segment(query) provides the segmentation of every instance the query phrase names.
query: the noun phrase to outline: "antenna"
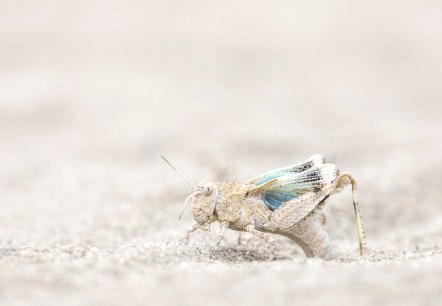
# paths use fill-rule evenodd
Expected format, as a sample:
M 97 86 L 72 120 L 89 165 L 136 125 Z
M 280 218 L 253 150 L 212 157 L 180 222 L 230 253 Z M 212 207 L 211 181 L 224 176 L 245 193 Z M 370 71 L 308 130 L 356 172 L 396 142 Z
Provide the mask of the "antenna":
M 193 193 L 189 196 L 187 198 L 185 201 L 180 214 L 178 218 L 178 220 L 181 220 L 183 214 L 186 208 L 187 204 L 191 198 L 195 196 L 197 194 L 202 192 L 199 191 L 197 191 Z
M 161 158 L 176 172 L 186 181 L 193 190 L 195 190 L 195 188 L 190 182 L 181 172 L 177 170 L 175 166 L 162 155 L 160 153 Z

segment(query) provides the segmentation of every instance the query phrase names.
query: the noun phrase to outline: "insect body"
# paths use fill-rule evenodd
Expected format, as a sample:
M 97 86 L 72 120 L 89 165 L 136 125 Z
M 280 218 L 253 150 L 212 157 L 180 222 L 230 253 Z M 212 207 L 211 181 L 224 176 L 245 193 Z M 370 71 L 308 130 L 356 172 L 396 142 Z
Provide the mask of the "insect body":
M 314 155 L 301 163 L 270 171 L 246 182 L 220 182 L 216 183 L 202 182 L 194 186 L 187 181 L 195 191 L 186 200 L 183 210 L 192 197 L 192 214 L 196 223 L 188 230 L 186 238 L 188 242 L 190 233 L 198 229 L 209 229 L 211 223 L 218 221 L 220 225 L 220 230 L 217 244 L 222 242 L 226 228 L 248 232 L 266 241 L 270 248 L 270 258 L 273 258 L 275 250 L 275 241 L 268 233 L 279 234 L 290 238 L 299 244 L 307 255 L 325 258 L 330 258 L 333 252 L 327 233 L 324 228 L 325 218 L 321 210 L 328 197 L 343 190 L 347 185 L 351 184 L 353 192 L 353 202 L 359 238 L 360 255 L 364 255 L 365 249 L 364 234 L 357 201 L 357 181 L 348 173 L 340 174 L 337 165 L 326 163 L 321 155 Z M 173 166 L 163 157 L 175 170 Z

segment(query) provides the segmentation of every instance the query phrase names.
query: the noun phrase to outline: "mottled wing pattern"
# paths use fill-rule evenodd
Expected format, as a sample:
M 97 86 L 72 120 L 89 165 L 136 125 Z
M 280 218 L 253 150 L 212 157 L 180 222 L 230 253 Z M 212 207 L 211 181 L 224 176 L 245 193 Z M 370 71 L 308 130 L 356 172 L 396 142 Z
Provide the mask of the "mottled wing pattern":
M 290 166 L 272 170 L 265 173 L 247 182 L 248 183 L 256 185 L 260 185 L 273 179 L 284 176 L 291 175 L 296 173 L 300 173 L 311 168 L 316 167 L 324 163 L 325 161 L 324 157 L 318 154 L 315 154 L 301 163 L 295 164 Z
M 339 170 L 335 164 L 323 164 L 298 173 L 294 173 L 276 178 L 266 182 L 250 190 L 250 192 L 259 192 L 270 209 L 274 210 L 278 208 L 282 203 L 287 202 L 304 194 L 318 190 L 334 181 L 337 177 L 339 173 Z

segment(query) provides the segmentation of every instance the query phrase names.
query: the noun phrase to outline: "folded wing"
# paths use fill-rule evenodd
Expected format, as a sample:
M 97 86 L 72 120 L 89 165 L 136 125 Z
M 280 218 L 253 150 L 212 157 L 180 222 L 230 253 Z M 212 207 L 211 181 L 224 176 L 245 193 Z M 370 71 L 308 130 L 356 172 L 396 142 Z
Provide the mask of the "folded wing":
M 283 175 L 266 181 L 249 190 L 249 192 L 255 193 L 256 192 L 261 194 L 263 199 L 270 209 L 274 210 L 278 208 L 282 203 L 287 202 L 309 192 L 312 192 L 318 190 L 334 181 L 337 177 L 339 173 L 339 170 L 335 164 L 321 164 L 300 172 L 284 172 Z
M 248 183 L 258 185 L 262 184 L 276 178 L 302 172 L 311 168 L 324 164 L 325 160 L 324 157 L 318 154 L 315 154 L 303 162 L 286 167 L 281 168 L 272 170 L 265 173 L 247 182 Z

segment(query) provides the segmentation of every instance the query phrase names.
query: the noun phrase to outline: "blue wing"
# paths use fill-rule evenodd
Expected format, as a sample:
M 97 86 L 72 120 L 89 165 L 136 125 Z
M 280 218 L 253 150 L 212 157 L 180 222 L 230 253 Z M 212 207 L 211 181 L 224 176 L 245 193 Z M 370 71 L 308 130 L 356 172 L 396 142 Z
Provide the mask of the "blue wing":
M 339 170 L 335 164 L 323 164 L 322 165 L 316 166 L 302 172 L 293 172 L 290 174 L 274 178 L 251 189 L 250 192 L 259 192 L 270 209 L 275 210 L 283 203 L 298 197 L 303 194 L 314 191 L 315 189 L 320 188 L 334 181 L 337 177 L 339 173 Z
M 248 181 L 248 183 L 258 185 L 262 184 L 276 178 L 284 176 L 291 175 L 302 172 L 311 168 L 321 165 L 325 163 L 324 157 L 318 154 L 315 154 L 303 162 L 286 167 L 281 168 L 272 170 L 265 173 L 253 179 Z

